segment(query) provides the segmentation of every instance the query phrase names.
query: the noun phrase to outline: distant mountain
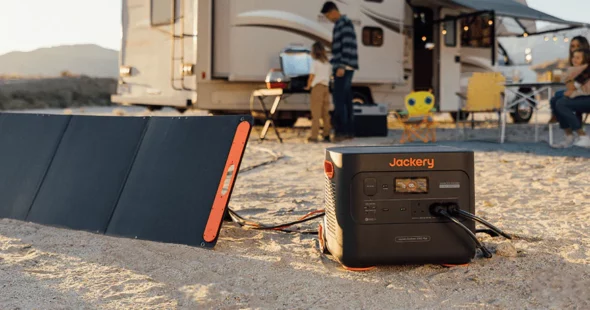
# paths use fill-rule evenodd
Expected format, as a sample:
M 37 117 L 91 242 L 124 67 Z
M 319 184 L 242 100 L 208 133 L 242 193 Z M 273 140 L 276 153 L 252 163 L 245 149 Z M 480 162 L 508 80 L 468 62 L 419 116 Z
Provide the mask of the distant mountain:
M 74 74 L 85 75 L 93 77 L 118 77 L 118 51 L 91 44 L 82 44 L 80 45 L 65 45 L 53 47 L 42 48 L 27 52 L 10 52 L 0 56 L 0 74 L 14 74 L 26 76 L 59 76 L 61 72 L 68 71 Z

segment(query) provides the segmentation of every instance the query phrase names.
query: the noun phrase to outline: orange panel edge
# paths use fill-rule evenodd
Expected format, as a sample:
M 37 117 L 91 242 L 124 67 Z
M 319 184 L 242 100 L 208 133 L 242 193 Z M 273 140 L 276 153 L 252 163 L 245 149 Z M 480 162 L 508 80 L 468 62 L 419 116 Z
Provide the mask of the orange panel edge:
M 332 179 L 334 175 L 334 169 L 333 164 L 331 161 L 325 160 L 324 163 L 324 171 L 326 176 L 330 179 Z
M 223 218 L 232 190 L 244 150 L 247 142 L 251 127 L 251 124 L 247 121 L 241 121 L 237 127 L 225 166 L 211 210 L 204 232 L 203 237 L 206 242 L 211 242 L 215 240 L 221 227 Z M 234 169 L 226 192 L 223 194 L 223 189 L 228 170 L 234 165 Z

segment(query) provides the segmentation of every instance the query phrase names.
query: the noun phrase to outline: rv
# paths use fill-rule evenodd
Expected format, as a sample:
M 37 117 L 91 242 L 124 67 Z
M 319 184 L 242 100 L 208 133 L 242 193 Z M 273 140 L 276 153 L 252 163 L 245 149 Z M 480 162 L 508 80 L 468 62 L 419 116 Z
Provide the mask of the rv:
M 320 12 L 322 0 L 122 0 L 122 31 L 118 88 L 111 100 L 118 104 L 143 106 L 153 110 L 171 106 L 182 112 L 191 109 L 207 110 L 213 114 L 251 113 L 250 98 L 253 91 L 265 87 L 265 78 L 270 71 L 281 67 L 279 53 L 289 47 L 309 47 L 315 41 L 324 42 L 329 48 L 333 25 Z M 359 104 L 382 103 L 392 110 L 403 109 L 403 97 L 413 90 L 432 90 L 437 98 L 438 111 L 451 113 L 453 118 L 466 116 L 456 114 L 460 103 L 457 93 L 465 89 L 467 79 L 472 72 L 498 70 L 499 63 L 506 64 L 514 63 L 497 38 L 504 36 L 528 36 L 537 34 L 535 22 L 539 20 L 563 25 L 563 29 L 581 26 L 529 8 L 524 0 L 341 0 L 336 2 L 340 11 L 352 20 L 357 32 L 360 69 L 353 76 L 354 103 Z M 278 117 L 286 125 L 294 123 L 297 118 L 309 114 L 309 94 L 303 92 L 290 94 L 279 108 Z M 513 110 L 512 117 L 515 122 L 527 122 L 532 114 Z

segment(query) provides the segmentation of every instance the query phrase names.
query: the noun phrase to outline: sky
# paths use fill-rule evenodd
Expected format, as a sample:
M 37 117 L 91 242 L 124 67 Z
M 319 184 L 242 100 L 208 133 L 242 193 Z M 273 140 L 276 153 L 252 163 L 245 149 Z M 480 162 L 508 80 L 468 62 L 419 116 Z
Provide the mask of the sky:
M 120 48 L 121 0 L 0 0 L 0 55 L 13 51 L 29 51 L 37 48 L 68 44 L 79 44 L 90 43 L 117 50 Z M 590 23 L 590 0 L 527 0 L 529 6 L 560 18 L 570 20 Z

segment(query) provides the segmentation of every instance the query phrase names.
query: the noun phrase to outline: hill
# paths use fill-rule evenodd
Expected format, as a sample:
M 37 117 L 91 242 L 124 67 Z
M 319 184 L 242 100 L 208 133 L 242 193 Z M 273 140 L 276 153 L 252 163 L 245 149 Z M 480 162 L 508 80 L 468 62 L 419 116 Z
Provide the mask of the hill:
M 41 48 L 27 52 L 10 52 L 0 56 L 0 75 L 37 76 L 41 76 L 50 77 L 59 76 L 61 72 L 68 71 L 75 75 L 84 75 L 92 77 L 118 77 L 118 51 L 105 48 L 92 44 L 81 44 L 79 45 L 65 45 L 45 48 Z

